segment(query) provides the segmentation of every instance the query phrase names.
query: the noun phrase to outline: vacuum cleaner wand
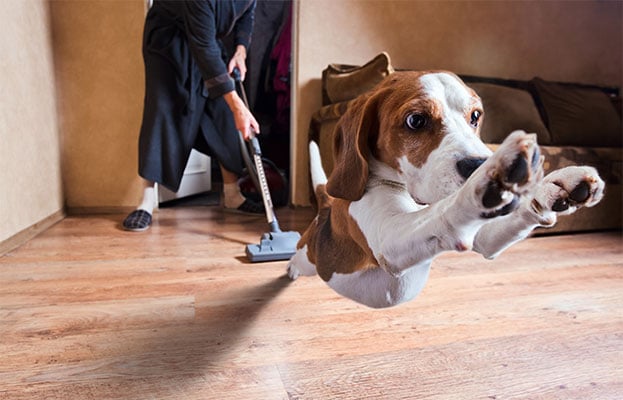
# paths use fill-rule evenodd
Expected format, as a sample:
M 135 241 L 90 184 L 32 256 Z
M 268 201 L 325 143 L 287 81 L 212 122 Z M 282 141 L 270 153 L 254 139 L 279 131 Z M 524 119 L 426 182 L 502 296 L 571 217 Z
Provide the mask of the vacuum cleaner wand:
M 253 153 L 253 157 L 261 192 L 266 212 L 267 222 L 271 227 L 271 232 L 280 232 L 280 230 L 277 219 L 274 212 L 273 205 L 267 180 L 266 179 L 261 156 L 261 150 L 259 146 L 259 141 L 254 135 L 250 140 Z
M 250 244 L 246 246 L 246 255 L 251 262 L 275 261 L 290 259 L 296 251 L 296 246 L 301 236 L 298 232 L 293 231 L 285 232 L 281 231 L 274 210 L 267 179 L 264 171 L 259 142 L 255 135 L 250 138 L 251 151 L 255 167 L 255 172 L 262 196 L 266 213 L 267 221 L 270 227 L 270 232 L 263 234 L 259 245 L 255 244 Z M 234 79 L 240 91 L 241 97 L 247 108 L 249 107 L 245 91 L 240 78 L 240 71 L 235 67 L 233 74 Z M 241 149 L 246 156 L 247 148 L 243 140 L 241 140 Z

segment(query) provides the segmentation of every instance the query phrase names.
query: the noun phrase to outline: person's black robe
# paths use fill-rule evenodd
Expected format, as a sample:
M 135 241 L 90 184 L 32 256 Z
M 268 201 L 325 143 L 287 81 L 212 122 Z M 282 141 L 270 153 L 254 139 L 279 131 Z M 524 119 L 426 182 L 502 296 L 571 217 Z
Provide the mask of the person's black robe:
M 231 111 L 221 95 L 234 89 L 234 83 L 227 71 L 226 59 L 219 39 L 233 33 L 235 45 L 241 44 L 248 48 L 252 29 L 255 0 L 156 1 L 147 14 L 144 28 L 143 49 L 146 82 L 143 118 L 139 140 L 139 175 L 148 180 L 159 183 L 173 191 L 177 191 L 192 148 L 213 157 L 228 170 L 240 175 L 243 169 L 238 135 Z

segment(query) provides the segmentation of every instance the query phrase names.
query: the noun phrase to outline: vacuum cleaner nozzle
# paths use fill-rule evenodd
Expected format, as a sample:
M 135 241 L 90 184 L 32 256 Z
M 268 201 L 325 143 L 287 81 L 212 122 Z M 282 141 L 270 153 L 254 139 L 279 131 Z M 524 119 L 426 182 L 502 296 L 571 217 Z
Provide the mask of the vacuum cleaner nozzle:
M 261 238 L 260 244 L 248 244 L 246 247 L 246 254 L 249 260 L 252 262 L 277 261 L 290 259 L 296 251 L 296 246 L 301 236 L 298 232 L 293 231 L 285 232 L 280 231 L 278 232 L 272 232 L 264 233 Z

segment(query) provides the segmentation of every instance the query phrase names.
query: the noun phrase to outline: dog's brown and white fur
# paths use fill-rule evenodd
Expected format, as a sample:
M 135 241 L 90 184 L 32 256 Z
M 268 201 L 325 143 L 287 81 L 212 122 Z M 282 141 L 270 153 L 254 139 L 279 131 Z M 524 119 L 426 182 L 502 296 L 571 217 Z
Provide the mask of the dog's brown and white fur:
M 368 306 L 377 308 L 393 306 L 412 299 L 419 294 L 426 283 L 433 258 L 441 252 L 474 250 L 487 258 L 493 258 L 514 243 L 527 237 L 535 227 L 555 225 L 558 215 L 573 213 L 578 207 L 596 205 L 603 196 L 604 184 L 593 167 L 568 167 L 553 172 L 543 178 L 542 161 L 535 135 L 520 131 L 512 132 L 493 154 L 478 136 L 484 113 L 480 98 L 454 74 L 447 72 L 398 72 L 391 75 L 373 90 L 355 100 L 336 126 L 334 141 L 335 166 L 328 180 L 322 168 L 319 151 L 315 143 L 310 144 L 311 173 L 319 208 L 318 215 L 305 232 L 288 266 L 288 274 L 294 280 L 300 275 L 318 275 L 340 294 Z

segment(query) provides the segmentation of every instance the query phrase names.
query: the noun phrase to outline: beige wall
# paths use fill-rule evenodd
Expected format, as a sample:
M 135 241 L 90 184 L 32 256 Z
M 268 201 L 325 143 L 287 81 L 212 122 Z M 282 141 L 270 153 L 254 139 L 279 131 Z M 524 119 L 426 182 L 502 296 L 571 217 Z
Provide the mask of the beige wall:
M 144 89 L 141 40 L 145 9 L 143 0 L 54 0 L 0 1 L 0 76 L 2 91 L 0 98 L 0 242 L 62 211 L 64 198 L 69 209 L 134 207 L 141 198 L 137 175 L 137 142 Z M 320 106 L 320 78 L 322 69 L 332 62 L 362 64 L 381 51 L 388 51 L 396 68 L 445 68 L 461 73 L 513 78 L 530 78 L 537 75 L 547 79 L 621 85 L 622 3 L 602 1 L 577 2 L 453 2 L 334 0 L 301 0 L 296 2 L 296 43 L 293 104 L 295 165 L 293 175 L 295 205 L 307 204 L 307 130 L 311 114 Z
M 59 143 L 59 129 L 56 114 L 55 89 L 47 2 L 42 0 L 16 1 L 9 0 L 0 3 L 0 97 L 0 243 L 42 221 L 54 216 L 61 217 L 63 207 Z
M 116 1 L 98 0 L 55 0 L 50 3 L 59 105 L 59 113 L 62 117 L 63 145 L 62 155 L 66 205 L 70 211 L 86 208 L 94 210 L 136 205 L 142 196 L 137 173 L 137 141 L 141 120 L 144 89 L 144 80 L 141 50 L 143 25 L 145 13 L 145 2 L 141 0 Z
M 2 91 L 0 98 L 0 254 L 27 239 L 63 216 L 65 204 L 70 211 L 84 209 L 95 211 L 103 209 L 135 206 L 140 199 L 141 191 L 137 174 L 137 141 L 141 118 L 144 83 L 141 44 L 146 1 L 140 0 L 110 1 L 104 0 L 10 0 L 0 2 L 0 80 Z
M 295 91 L 293 109 L 295 136 L 293 143 L 294 159 L 294 204 L 308 204 L 307 131 L 311 115 L 320 105 L 320 72 L 330 63 L 363 64 L 381 51 L 388 51 L 396 68 L 431 69 L 447 69 L 463 74 L 524 79 L 540 76 L 545 79 L 622 86 L 622 2 L 590 1 L 579 2 L 561 1 L 525 2 L 479 1 L 475 2 L 364 0 L 300 0 L 297 4 L 296 23 L 298 27 L 298 54 L 295 59 Z

